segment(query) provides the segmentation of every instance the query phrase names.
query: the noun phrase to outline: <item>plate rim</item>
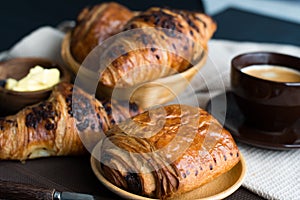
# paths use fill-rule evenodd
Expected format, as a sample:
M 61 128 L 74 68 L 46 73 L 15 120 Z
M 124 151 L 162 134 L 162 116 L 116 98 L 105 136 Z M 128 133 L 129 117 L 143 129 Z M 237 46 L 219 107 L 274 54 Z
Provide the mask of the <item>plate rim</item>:
M 98 147 L 101 142 L 99 142 L 94 148 L 91 155 L 90 160 L 90 162 L 92 170 L 96 177 L 101 183 L 103 185 L 112 192 L 126 199 L 130 196 L 131 198 L 129 199 L 144 200 L 157 200 L 159 199 L 155 199 L 138 195 L 133 193 L 131 193 L 114 185 L 105 178 L 101 173 L 97 166 L 99 161 L 93 156 Z M 211 196 L 198 199 L 194 199 L 197 200 L 210 200 L 223 199 L 227 197 L 236 191 L 242 184 L 246 176 L 247 171 L 246 162 L 244 157 L 241 152 L 239 152 L 240 156 L 240 161 L 226 173 L 230 172 L 234 168 L 238 165 L 240 164 L 241 166 L 241 170 L 238 178 L 231 186 L 224 190 L 223 191 Z

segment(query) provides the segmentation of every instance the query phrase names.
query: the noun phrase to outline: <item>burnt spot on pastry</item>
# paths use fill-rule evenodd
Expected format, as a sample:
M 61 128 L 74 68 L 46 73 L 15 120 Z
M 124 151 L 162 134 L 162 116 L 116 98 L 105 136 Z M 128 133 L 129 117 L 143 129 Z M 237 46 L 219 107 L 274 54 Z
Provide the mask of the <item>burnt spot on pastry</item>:
M 224 161 L 227 161 L 227 158 L 225 154 L 223 155 Z
M 65 101 L 66 99 L 67 109 L 67 113 L 72 117 L 73 117 L 72 104 L 72 94 L 70 94 L 66 96 Z
M 194 18 L 198 21 L 202 22 L 202 23 L 206 29 L 207 25 L 202 19 L 197 16 L 194 16 Z
M 84 121 L 77 124 L 76 125 L 79 131 L 83 131 L 89 127 L 89 121 L 90 120 L 86 119 Z
M 233 154 L 234 153 L 230 152 L 230 156 L 233 156 Z
M 157 60 L 161 59 L 160 58 L 160 56 L 158 55 L 156 55 Z
M 129 107 L 130 111 L 136 114 L 138 114 L 139 110 L 139 106 L 135 103 L 134 102 L 130 102 L 129 105 Z
M 175 30 L 176 28 L 176 21 L 174 17 L 172 15 L 168 14 L 162 10 L 160 10 L 153 13 L 153 15 L 155 19 L 155 25 L 159 26 L 163 28 Z
M 217 162 L 216 158 L 213 158 L 215 164 L 217 164 Z
M 129 191 L 136 194 L 141 194 L 143 190 L 140 178 L 139 178 L 138 174 L 134 173 L 128 173 L 125 177 L 125 181 L 127 182 L 128 190 Z
M 161 11 L 155 11 L 157 12 L 153 12 L 152 15 L 154 21 L 154 25 L 156 25 L 156 27 L 159 23 L 162 15 Z
M 149 36 L 150 35 L 145 34 L 141 34 L 140 37 L 143 44 L 146 45 L 150 43 L 151 43 Z
M 72 110 L 68 110 L 68 114 L 72 117 L 73 117 L 73 111 Z
M 5 127 L 4 124 L 5 119 L 4 118 L 0 118 L 0 131 L 3 131 Z
M 70 91 L 72 94 L 73 90 L 73 86 L 70 85 L 69 89 L 69 93 Z
M 51 102 L 43 102 L 38 105 L 34 107 L 27 109 L 30 111 L 26 114 L 25 119 L 25 124 L 28 128 L 32 128 L 36 129 L 38 126 L 38 125 L 43 123 L 46 130 L 52 130 L 56 128 L 55 124 L 52 123 L 52 122 L 58 114 L 57 111 L 55 111 Z
M 71 106 L 73 116 L 76 120 L 76 126 L 79 131 L 83 131 L 87 129 L 89 127 L 90 123 L 90 122 L 87 116 L 89 115 L 93 115 L 95 113 L 95 109 L 92 105 L 90 99 L 85 96 L 79 94 L 75 94 L 74 96 L 73 94 L 73 103 Z
M 211 163 L 209 166 L 210 171 L 211 170 L 213 170 L 213 165 Z
M 46 130 L 48 130 L 49 131 L 54 129 L 55 128 L 55 124 L 51 123 L 46 123 L 45 126 Z
M 156 48 L 152 47 L 149 49 L 153 52 L 157 51 L 156 50 Z
M 40 118 L 37 116 L 32 112 L 28 114 L 27 113 L 25 120 L 25 125 L 28 127 L 37 128 L 38 123 L 40 122 Z
M 160 9 L 155 11 L 154 11 L 150 14 L 152 15 L 143 15 L 139 18 L 146 19 L 144 18 L 148 19 L 145 21 L 151 21 L 155 27 L 159 27 L 167 30 L 163 30 L 163 31 L 167 36 L 172 37 L 176 37 L 177 33 L 176 35 L 175 30 L 179 32 L 183 32 L 180 29 L 184 26 L 176 24 L 178 23 L 175 16 L 169 14 L 162 9 Z M 162 39 L 164 39 L 163 36 Z
M 183 178 L 186 178 L 187 177 L 186 173 L 183 172 L 182 175 Z
M 203 169 L 202 166 L 199 166 L 199 168 L 202 172 Z
M 96 115 L 99 121 L 101 118 L 101 117 L 99 113 L 96 114 L 98 115 Z
M 195 170 L 195 176 L 199 175 L 198 174 L 198 170 Z
M 146 15 L 142 15 L 141 14 L 140 19 L 141 17 L 144 22 L 149 22 L 151 17 L 152 16 Z
M 193 21 L 193 19 L 192 21 L 188 15 L 186 18 L 188 25 L 194 29 L 199 33 L 200 31 L 198 27 L 197 27 Z
M 239 157 L 239 152 L 237 152 L 236 155 L 236 157 Z
M 66 96 L 65 100 L 67 104 L 68 105 L 72 104 L 72 95 L 67 95 L 69 96 Z
M 112 111 L 111 104 L 107 105 L 109 104 L 106 104 L 105 110 L 108 115 L 111 115 L 112 113 Z
M 137 26 L 136 24 L 131 24 L 130 27 L 130 29 L 134 29 L 138 27 Z
M 0 118 L 0 131 L 1 131 L 5 130 L 6 124 L 10 126 L 8 127 L 18 127 L 18 124 L 16 120 L 12 120 L 3 118 Z

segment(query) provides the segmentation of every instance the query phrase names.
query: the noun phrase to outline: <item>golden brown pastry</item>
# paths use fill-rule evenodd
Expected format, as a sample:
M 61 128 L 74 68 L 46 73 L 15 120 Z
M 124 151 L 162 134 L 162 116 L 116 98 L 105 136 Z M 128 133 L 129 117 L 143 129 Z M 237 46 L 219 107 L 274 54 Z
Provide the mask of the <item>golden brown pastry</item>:
M 125 24 L 133 17 L 133 13 L 125 7 L 117 3 L 113 2 L 108 2 L 93 6 L 92 8 L 84 8 L 78 16 L 77 23 L 72 33 L 70 50 L 73 56 L 79 63 L 82 63 L 85 58 L 97 45 L 102 43 L 106 39 L 111 36 L 119 32 L 123 29 Z
M 165 107 L 152 110 L 145 112 L 125 121 L 113 126 L 107 133 L 107 137 L 103 139 L 99 145 L 99 156 L 101 160 L 100 170 L 105 177 L 113 184 L 130 192 L 144 196 L 163 199 L 176 196 L 195 189 L 212 180 L 218 176 L 228 171 L 239 162 L 239 151 L 230 133 L 224 129 L 212 116 L 202 109 L 183 105 L 170 105 Z
M 111 102 L 106 100 L 104 108 L 101 102 L 91 96 L 79 88 L 67 83 L 63 83 L 56 86 L 49 99 L 33 106 L 27 107 L 20 111 L 15 115 L 5 117 L 0 119 L 0 159 L 24 160 L 34 158 L 49 156 L 76 155 L 87 153 L 82 141 L 83 137 L 91 148 L 100 138 L 100 132 L 108 130 L 113 123 L 118 123 L 120 119 L 128 118 L 136 114 L 141 111 L 135 106 L 130 112 L 123 107 L 114 102 L 113 105 L 118 105 L 118 109 L 111 108 Z M 109 107 L 113 112 L 106 113 Z M 113 119 L 112 114 L 117 117 Z
M 132 18 L 126 25 L 123 34 L 117 36 L 119 37 L 104 44 L 104 46 L 98 53 L 100 57 L 100 62 L 102 74 L 99 81 L 104 85 L 110 87 L 126 87 L 149 81 L 183 71 L 203 58 L 207 50 L 207 42 L 212 36 L 216 29 L 216 25 L 210 17 L 202 13 L 191 12 L 179 10 L 171 10 L 163 8 L 153 7 Z

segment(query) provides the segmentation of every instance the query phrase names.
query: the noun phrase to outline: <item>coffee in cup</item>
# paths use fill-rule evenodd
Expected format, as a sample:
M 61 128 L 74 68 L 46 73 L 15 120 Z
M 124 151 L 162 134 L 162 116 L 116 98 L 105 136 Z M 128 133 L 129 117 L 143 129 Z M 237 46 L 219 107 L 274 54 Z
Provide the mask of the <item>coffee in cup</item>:
M 294 69 L 289 68 L 287 67 L 272 65 L 251 65 L 241 69 L 242 72 L 255 77 L 267 80 L 278 82 L 300 82 L 300 72 Z

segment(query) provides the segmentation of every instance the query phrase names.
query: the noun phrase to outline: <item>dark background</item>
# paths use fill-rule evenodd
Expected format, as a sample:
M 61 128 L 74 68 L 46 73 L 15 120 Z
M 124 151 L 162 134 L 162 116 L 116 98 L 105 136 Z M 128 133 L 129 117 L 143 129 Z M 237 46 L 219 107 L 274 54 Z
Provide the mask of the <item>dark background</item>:
M 48 25 L 55 27 L 61 22 L 65 20 L 75 20 L 80 10 L 87 6 L 98 4 L 106 1 L 100 0 L 7 0 L 1 1 L 0 8 L 0 23 L 1 27 L 0 36 L 0 51 L 8 49 L 21 38 L 37 28 L 41 26 Z M 194 10 L 202 10 L 203 8 L 201 0 L 115 0 L 133 10 L 144 10 L 152 6 L 168 6 L 168 7 Z
M 0 23 L 1 27 L 0 36 L 0 52 L 8 49 L 23 37 L 39 27 L 47 25 L 55 27 L 65 20 L 75 20 L 80 11 L 86 6 L 94 5 L 106 1 L 102 0 L 49 0 L 45 1 L 41 0 L 7 0 L 1 1 L 0 8 Z M 234 9 L 228 9 L 214 16 L 212 16 L 218 24 L 218 28 L 213 38 L 222 39 L 227 39 L 239 41 L 246 41 L 265 42 L 291 44 L 300 46 L 300 28 L 299 24 L 289 22 Z M 152 6 L 167 6 L 167 7 L 201 11 L 205 10 L 201 0 L 115 0 L 133 10 L 144 10 Z

